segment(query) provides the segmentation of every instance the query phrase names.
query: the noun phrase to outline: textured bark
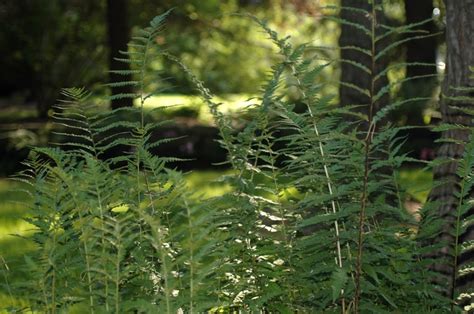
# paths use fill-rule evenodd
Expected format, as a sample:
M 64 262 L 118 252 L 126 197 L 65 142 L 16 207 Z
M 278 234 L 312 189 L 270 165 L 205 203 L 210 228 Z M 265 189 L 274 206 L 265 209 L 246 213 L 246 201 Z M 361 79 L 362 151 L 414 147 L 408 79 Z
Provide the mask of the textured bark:
M 468 126 L 472 126 L 472 118 L 452 107 L 454 106 L 474 109 L 474 101 L 465 99 L 461 100 L 452 98 L 462 96 L 474 96 L 472 91 L 470 95 L 465 92 L 453 89 L 453 87 L 474 87 L 474 81 L 468 67 L 474 65 L 474 0 L 447 0 L 446 5 L 446 17 L 447 27 L 446 32 L 447 54 L 447 62 L 446 75 L 443 82 L 440 106 L 443 122 Z M 432 269 L 440 273 L 439 280 L 443 287 L 450 291 L 453 284 L 453 271 L 452 260 L 447 263 L 443 258 L 448 258 L 448 253 L 454 244 L 453 229 L 455 221 L 456 206 L 458 201 L 455 195 L 459 188 L 458 186 L 459 178 L 456 173 L 458 163 L 454 161 L 448 161 L 434 169 L 434 179 L 446 182 L 432 189 L 429 200 L 438 202 L 437 212 L 444 220 L 441 234 L 434 240 L 436 244 L 441 241 L 447 245 L 432 255 L 439 259 L 439 263 L 432 265 Z M 450 158 L 459 160 L 464 151 L 464 143 L 468 140 L 469 131 L 454 130 L 442 133 L 442 139 L 454 139 L 461 142 L 460 144 L 452 143 L 445 143 L 439 148 L 438 157 L 442 159 Z M 473 286 L 474 278 L 464 278 L 458 282 L 464 285 Z M 468 231 L 461 240 L 474 239 L 473 235 Z M 462 263 L 473 258 L 466 256 L 459 259 Z M 448 296 L 452 297 L 449 291 L 446 291 Z
M 109 69 L 114 70 L 130 70 L 130 66 L 129 63 L 120 62 L 114 59 L 118 57 L 124 58 L 124 56 L 119 55 L 119 50 L 124 51 L 128 50 L 127 45 L 130 39 L 130 31 L 128 23 L 128 17 L 127 0 L 107 0 L 107 22 L 108 32 L 109 54 Z M 128 98 L 112 100 L 111 105 L 112 109 L 133 105 L 133 99 Z M 118 75 L 110 72 L 109 77 L 109 82 L 127 81 L 131 81 L 132 79 L 131 75 Z M 132 88 L 130 86 L 111 87 L 111 94 L 132 93 Z
M 372 61 L 371 57 L 350 47 L 359 47 L 371 51 L 371 38 L 361 30 L 349 25 L 341 24 L 341 34 L 339 40 L 340 54 L 342 60 L 350 60 L 363 65 L 369 69 L 372 69 Z M 341 62 L 341 81 L 347 83 L 354 85 L 370 92 L 372 75 L 369 74 L 350 63 Z M 359 91 L 341 84 L 339 88 L 340 106 L 353 105 L 361 105 L 361 112 L 368 113 L 370 98 Z M 340 17 L 345 20 L 363 25 L 370 30 L 371 24 L 370 14 L 366 14 L 347 10 L 341 10 Z M 341 0 L 341 7 L 352 7 L 365 10 L 371 13 L 371 6 L 367 0 Z M 375 67 L 374 76 L 388 66 L 388 56 L 378 59 Z M 374 113 L 389 102 L 388 94 L 375 103 Z M 375 92 L 383 86 L 389 83 L 385 75 L 381 79 L 377 80 L 375 87 Z M 387 46 L 387 41 L 382 41 L 376 45 L 376 52 Z M 384 15 L 378 11 L 377 22 L 384 24 L 386 20 Z

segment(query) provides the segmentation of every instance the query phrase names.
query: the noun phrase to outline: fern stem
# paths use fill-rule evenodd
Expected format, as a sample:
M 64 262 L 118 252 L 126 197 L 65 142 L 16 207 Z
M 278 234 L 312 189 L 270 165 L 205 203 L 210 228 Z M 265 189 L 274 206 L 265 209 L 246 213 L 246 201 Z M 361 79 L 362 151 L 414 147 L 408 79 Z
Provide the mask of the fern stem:
M 158 226 L 157 230 L 158 244 L 160 248 L 160 255 L 162 262 L 162 264 L 163 272 L 162 272 L 164 280 L 165 297 L 165 301 L 167 312 L 167 313 L 171 313 L 170 297 L 168 296 L 170 295 L 168 279 L 168 269 L 166 259 L 166 255 L 163 249 L 164 245 L 164 243 L 162 237 L 162 230 Z
M 52 308 L 51 309 L 51 313 L 54 314 L 56 313 L 56 274 L 55 265 L 51 265 L 52 267 L 52 288 L 51 286 L 52 292 L 52 296 L 51 303 Z M 53 237 L 53 246 L 54 248 L 57 242 L 56 235 L 57 229 L 56 231 L 53 227 L 54 236 Z
M 86 269 L 87 283 L 89 295 L 89 310 L 91 314 L 95 314 L 94 306 L 94 302 L 92 286 L 91 268 L 90 263 L 89 249 L 87 243 L 87 242 L 84 238 L 83 245 L 84 253 L 85 257 Z M 75 204 L 78 206 L 77 204 L 79 204 L 76 198 L 76 196 L 73 192 L 72 196 Z M 83 220 L 84 218 L 81 211 L 79 211 L 79 216 L 80 220 Z M 81 226 L 81 230 L 82 234 L 86 233 L 83 226 Z M 69 188 L 73 188 L 71 184 L 68 184 Z
M 140 138 L 139 147 L 143 146 L 144 130 L 144 110 L 145 98 L 143 97 L 144 89 L 144 80 L 145 70 L 147 59 L 147 54 L 149 47 L 150 41 L 150 37 L 148 37 L 144 50 L 143 55 L 143 59 L 140 70 L 140 128 L 139 132 Z M 137 204 L 139 208 L 141 202 L 140 189 L 140 166 L 141 158 L 140 149 L 137 149 L 136 162 L 136 167 L 137 173 L 136 171 L 137 187 Z M 140 237 L 142 232 L 140 225 Z
M 194 306 L 194 252 L 193 248 L 194 242 L 194 236 L 193 231 L 194 227 L 191 218 L 191 214 L 189 206 L 187 202 L 188 201 L 184 201 L 187 213 L 189 230 L 190 230 L 189 240 L 189 244 L 190 248 L 189 249 L 190 267 L 189 272 L 190 270 L 190 292 L 189 309 L 189 313 L 192 314 L 194 311 L 193 304 Z
M 363 247 L 363 239 L 365 219 L 365 211 L 367 206 L 368 196 L 367 198 L 368 188 L 369 163 L 370 143 L 370 139 L 365 142 L 364 176 L 363 181 L 363 189 L 361 199 L 361 206 L 359 215 L 358 232 L 358 247 L 356 263 L 356 267 L 355 282 L 356 284 L 354 300 L 354 310 L 357 314 L 359 311 L 359 306 L 361 290 L 361 280 Z
M 91 314 L 94 314 L 95 310 L 94 309 L 94 301 L 92 287 L 92 283 L 91 270 L 89 252 L 86 240 L 83 242 L 86 266 L 87 278 L 88 283 L 89 299 L 89 309 Z M 87 131 L 90 137 L 93 149 L 95 161 L 99 161 L 98 153 L 95 140 L 94 141 L 93 133 L 90 127 L 91 123 L 88 115 L 84 114 L 87 122 Z M 73 193 L 74 203 L 79 204 L 74 193 Z M 81 227 L 81 232 L 85 234 L 83 226 Z M 79 214 L 81 219 L 83 218 L 81 211 Z M 72 184 L 68 187 L 72 188 Z M 73 191 L 76 189 L 71 189 Z
M 461 187 L 457 207 L 456 227 L 454 247 L 453 263 L 453 267 L 451 283 L 450 291 L 451 307 L 451 311 L 455 312 L 454 311 L 455 301 L 455 296 L 456 280 L 458 269 L 458 256 L 460 252 L 459 247 L 460 243 L 459 242 L 461 220 L 462 212 L 461 214 L 462 205 L 464 201 L 464 197 L 466 192 L 466 181 L 469 177 L 469 173 L 470 169 L 469 165 L 470 161 L 465 159 L 472 157 L 468 155 L 468 157 L 463 159 L 465 164 L 463 168 L 465 173 L 461 176 L 462 180 L 460 184 Z
M 117 243 L 116 245 L 117 249 L 115 267 L 115 310 L 116 314 L 120 314 L 120 296 L 119 292 L 120 276 L 120 261 L 121 249 L 120 247 L 121 243 L 120 238 L 121 240 L 120 231 L 120 222 L 117 222 L 115 227 L 116 229 Z
M 312 121 L 313 130 L 318 139 L 320 137 L 320 133 L 316 123 L 314 114 L 309 103 L 309 98 L 308 98 L 303 85 L 297 74 L 296 67 L 292 63 L 290 66 L 292 73 L 296 80 L 306 104 L 307 109 Z M 331 206 L 333 214 L 337 214 L 337 208 L 332 185 L 331 178 L 326 162 L 323 163 L 323 168 L 325 175 L 329 194 L 332 196 L 331 201 Z M 341 245 L 340 240 L 340 233 L 339 222 L 335 218 L 334 225 L 336 237 L 336 250 L 337 258 L 336 263 L 339 268 L 343 268 L 342 255 Z M 318 146 L 321 156 L 324 161 L 325 158 L 325 152 L 323 144 L 321 140 L 318 141 Z M 345 313 L 345 308 L 344 289 L 341 289 L 341 293 L 342 299 L 341 298 L 342 313 Z
M 291 65 L 292 72 L 297 81 L 297 83 L 300 87 L 301 92 L 304 99 L 306 99 L 306 105 L 312 121 L 313 129 L 316 135 L 319 139 L 320 135 L 319 130 L 316 123 L 314 121 L 315 117 L 313 112 L 308 102 L 309 100 L 305 92 L 302 88 L 302 84 L 300 80 L 297 76 L 297 73 L 294 65 Z M 337 262 L 338 266 L 342 268 L 342 257 L 340 241 L 340 237 L 339 224 L 337 218 L 335 221 L 336 242 L 337 250 Z M 331 179 L 328 168 L 326 163 L 324 163 L 323 168 L 327 182 L 327 187 L 330 195 L 334 196 L 333 188 L 332 186 Z M 318 146 L 321 156 L 324 160 L 325 156 L 325 153 L 322 141 L 318 141 Z M 337 213 L 336 202 L 333 198 L 331 204 L 332 211 L 335 215 Z
M 40 282 L 41 287 L 40 287 L 42 292 L 43 302 L 45 306 L 44 308 L 47 312 L 48 308 L 48 303 L 49 303 L 46 289 L 46 285 L 44 281 L 45 280 L 41 280 L 41 284 Z
M 89 309 L 91 314 L 94 314 L 94 302 L 92 288 L 92 283 L 91 272 L 88 248 L 86 241 L 84 241 L 84 249 L 86 265 L 87 279 L 88 283 L 89 297 Z
M 374 1 L 371 4 L 371 16 L 370 14 L 371 22 L 371 72 L 372 74 L 370 92 L 370 102 L 368 118 L 368 125 L 367 134 L 364 140 L 365 147 L 364 152 L 364 166 L 363 189 L 361 199 L 361 206 L 359 214 L 358 233 L 358 240 L 355 281 L 354 309 L 355 313 L 359 313 L 361 293 L 362 258 L 363 254 L 364 229 L 365 221 L 365 213 L 368 201 L 368 189 L 370 165 L 370 158 L 369 158 L 373 136 L 375 129 L 375 125 L 372 123 L 373 119 L 373 112 L 375 104 L 375 80 L 373 76 L 375 72 L 375 54 L 376 52 L 375 41 L 376 13 Z
M 0 254 L 0 259 L 5 269 L 5 271 L 3 271 L 3 275 L 7 289 L 8 294 L 10 299 L 10 301 L 13 305 L 14 299 L 12 293 L 10 284 L 9 282 L 7 273 L 9 270 L 8 264 L 6 262 L 3 256 L 1 255 Z
M 163 278 L 164 282 L 165 299 L 165 303 L 167 311 L 167 313 L 171 313 L 171 306 L 169 286 L 168 279 L 168 273 L 169 275 L 166 259 L 166 252 L 164 252 L 164 242 L 162 236 L 161 224 L 160 219 L 157 219 L 157 223 L 155 227 L 154 222 L 151 218 L 156 215 L 150 216 L 146 213 L 142 213 L 149 219 L 149 224 L 154 234 L 158 241 L 158 246 L 154 246 L 155 250 L 157 250 L 160 257 L 162 266 L 162 270 L 161 274 Z M 156 211 L 154 201 L 149 183 L 145 175 L 145 181 L 147 192 L 149 196 L 150 205 L 154 214 Z
M 403 203 L 401 197 L 401 191 L 400 186 L 398 181 L 399 179 L 397 176 L 398 172 L 397 174 L 396 170 L 392 168 L 391 170 L 396 194 L 397 198 L 398 206 L 402 211 L 404 208 Z
M 97 178 L 94 178 L 94 181 L 97 198 L 99 209 L 100 222 L 101 236 L 101 245 L 102 247 L 101 262 L 104 267 L 107 265 L 107 261 L 105 255 L 105 251 L 106 243 L 104 230 L 103 225 L 104 227 L 104 215 L 102 202 L 103 202 Z M 109 291 L 108 282 L 107 276 L 104 276 L 105 294 L 105 303 L 106 311 L 109 311 L 108 294 Z
M 89 310 L 91 314 L 95 314 L 94 306 L 94 302 L 92 286 L 91 268 L 90 263 L 89 249 L 88 248 L 87 241 L 84 239 L 83 243 L 86 266 L 87 279 L 87 283 L 89 295 Z M 79 203 L 74 192 L 72 195 L 75 204 L 76 204 L 77 207 Z M 85 218 L 83 216 L 81 211 L 79 211 L 79 216 L 81 220 Z M 83 226 L 81 226 L 81 230 L 82 234 L 86 233 Z M 74 190 L 73 185 L 68 183 L 69 188 L 71 188 L 73 192 Z M 95 150 L 95 142 L 94 144 L 94 152 Z M 97 159 L 97 154 L 96 157 Z
M 285 249 L 288 249 L 290 251 L 284 252 L 288 257 L 288 265 L 290 270 L 293 270 L 293 264 L 291 258 L 293 255 L 293 250 L 286 225 L 285 218 L 285 213 L 280 203 L 278 205 L 278 213 L 281 219 L 282 234 L 284 239 Z M 268 151 L 270 155 L 269 159 L 272 179 L 273 180 L 274 190 L 277 195 L 281 188 L 278 183 L 277 176 L 275 169 L 275 162 L 274 153 L 267 138 L 266 141 L 267 146 L 264 148 Z M 289 299 L 289 303 L 291 308 L 295 308 L 294 305 L 296 289 L 289 283 L 286 275 L 283 279 L 287 287 Z M 265 119 L 265 127 L 262 128 L 262 137 L 266 138 L 267 131 L 268 119 Z M 258 152 L 263 151 L 259 149 Z M 263 146 L 263 140 L 262 143 Z M 255 159 L 258 160 L 258 158 Z

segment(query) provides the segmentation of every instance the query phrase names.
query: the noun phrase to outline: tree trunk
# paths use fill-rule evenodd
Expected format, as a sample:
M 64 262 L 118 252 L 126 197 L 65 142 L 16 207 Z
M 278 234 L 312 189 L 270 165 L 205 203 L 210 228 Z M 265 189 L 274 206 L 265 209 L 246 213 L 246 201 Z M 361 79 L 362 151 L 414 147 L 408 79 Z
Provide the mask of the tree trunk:
M 474 81 L 468 67 L 474 65 L 474 0 L 447 0 L 446 5 L 446 22 L 447 64 L 440 102 L 443 123 L 472 126 L 472 117 L 452 107 L 453 106 L 474 109 L 473 92 L 469 93 L 454 89 L 452 87 L 467 87 L 474 88 Z M 450 159 L 438 166 L 434 170 L 434 179 L 444 183 L 432 189 L 429 200 L 437 202 L 437 214 L 444 219 L 441 234 L 433 242 L 446 244 L 443 248 L 436 251 L 429 257 L 434 257 L 438 262 L 430 267 L 440 274 L 438 279 L 442 287 L 447 289 L 446 294 L 450 297 L 454 297 L 451 292 L 453 287 L 454 269 L 449 254 L 455 242 L 454 229 L 456 207 L 458 200 L 455 194 L 459 191 L 458 183 L 460 179 L 456 174 L 458 164 L 455 160 L 462 157 L 464 150 L 464 143 L 469 139 L 470 131 L 460 130 L 443 131 L 442 138 L 446 140 L 453 139 L 460 142 L 460 144 L 451 142 L 443 143 L 438 152 L 438 156 L 441 160 Z M 456 282 L 457 288 L 464 288 L 457 285 L 461 282 L 464 287 L 474 285 L 474 279 L 472 275 Z M 466 231 L 461 239 L 463 241 L 474 239 L 474 229 L 471 227 Z M 473 262 L 472 256 L 461 256 L 458 267 L 467 262 Z M 471 98 L 453 99 L 461 96 L 470 96 Z
M 107 0 L 107 22 L 108 32 L 109 54 L 109 70 L 130 70 L 130 66 L 129 63 L 120 62 L 114 59 L 118 57 L 125 58 L 119 55 L 119 50 L 123 51 L 127 51 L 128 49 L 127 45 L 130 39 L 130 31 L 128 23 L 128 19 L 127 0 Z M 133 105 L 133 100 L 130 98 L 124 98 L 111 101 L 111 105 L 112 109 Z M 130 81 L 132 80 L 131 75 L 118 75 L 114 73 L 109 73 L 109 82 Z M 132 93 L 132 89 L 131 86 L 120 86 L 118 87 L 111 87 L 111 94 Z
M 341 34 L 339 40 L 341 63 L 341 82 L 356 86 L 362 89 L 370 91 L 372 77 L 384 69 L 388 66 L 388 56 L 384 57 L 377 61 L 375 68 L 375 73 L 371 75 L 352 64 L 354 62 L 361 64 L 370 70 L 372 66 L 371 57 L 351 47 L 358 47 L 371 51 L 371 38 L 361 30 L 350 25 L 341 24 Z M 345 84 L 341 84 L 339 88 L 340 106 L 353 105 L 362 105 L 360 111 L 367 114 L 370 102 L 370 97 L 351 87 Z M 353 23 L 364 25 L 367 29 L 371 30 L 371 22 L 369 14 L 341 9 L 340 18 Z M 366 0 L 341 0 L 341 7 L 352 7 L 365 10 L 371 13 L 371 4 Z M 375 103 L 374 113 L 389 102 L 389 98 L 387 94 Z M 385 75 L 376 82 L 375 91 L 389 83 Z M 376 51 L 379 51 L 388 44 L 383 40 L 376 45 Z M 382 13 L 377 16 L 378 23 L 386 23 L 385 17 Z M 351 64 L 343 60 L 351 60 Z
M 411 77 L 436 74 L 436 68 L 434 65 L 436 62 L 437 38 L 432 36 L 426 38 L 411 40 L 406 43 L 406 63 L 430 63 L 434 66 L 408 66 L 406 71 L 406 77 Z M 412 24 L 427 20 L 432 17 L 433 7 L 433 0 L 405 0 L 406 24 Z M 428 77 L 405 82 L 402 87 L 401 93 L 403 98 L 406 99 L 417 97 L 429 97 L 433 92 L 436 85 L 436 77 Z M 407 125 L 423 125 L 422 112 L 427 102 L 411 102 L 404 106 L 401 110 L 405 116 Z M 416 30 L 424 31 L 426 35 L 435 33 L 435 25 L 433 20 L 417 27 Z
M 349 48 L 354 46 L 370 50 L 370 38 L 360 30 L 349 25 L 341 24 L 341 32 L 339 40 L 340 54 L 341 60 L 351 60 L 361 64 L 370 69 L 371 63 L 371 58 L 362 52 Z M 369 90 L 371 80 L 370 75 L 349 63 L 341 62 L 341 81 Z M 340 106 L 353 105 L 364 105 L 364 108 L 369 106 L 370 100 L 368 96 L 363 94 L 356 90 L 341 84 L 339 88 Z M 370 29 L 370 20 L 364 15 L 358 12 L 346 10 L 342 10 L 340 14 L 340 18 L 355 23 L 361 24 Z M 352 6 L 370 11 L 370 6 L 366 0 L 341 0 L 341 7 Z

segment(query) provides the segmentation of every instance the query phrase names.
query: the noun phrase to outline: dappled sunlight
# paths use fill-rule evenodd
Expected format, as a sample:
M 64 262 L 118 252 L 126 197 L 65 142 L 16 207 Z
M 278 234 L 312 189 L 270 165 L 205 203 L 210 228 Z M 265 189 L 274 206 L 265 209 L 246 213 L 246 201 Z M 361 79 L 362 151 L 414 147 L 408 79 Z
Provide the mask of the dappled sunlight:
M 432 187 L 433 176 L 431 172 L 422 168 L 406 168 L 400 171 L 400 183 L 402 187 L 413 200 L 420 203 L 424 203 L 427 201 L 428 195 Z
M 26 200 L 26 193 L 18 190 L 24 189 L 26 185 L 6 179 L 0 179 L 0 241 L 9 240 L 11 239 L 13 235 L 19 235 L 23 236 L 31 232 L 32 226 L 23 219 L 27 214 L 27 209 L 26 205 L 21 203 L 21 202 Z M 4 244 L 0 248 L 0 252 L 3 254 L 6 250 Z
M 146 110 L 148 110 L 160 107 L 171 107 L 170 109 L 188 108 L 191 110 L 196 110 L 198 114 L 198 119 L 203 123 L 212 123 L 213 118 L 207 105 L 203 101 L 200 96 L 176 94 L 167 94 L 154 96 L 147 99 L 144 105 Z M 259 103 L 258 100 L 252 99 L 252 95 L 246 94 L 227 94 L 227 95 L 214 96 L 213 101 L 222 104 L 219 106 L 220 112 L 229 114 L 237 112 L 251 105 Z M 140 99 L 135 99 L 135 105 L 140 105 Z
M 227 183 L 219 181 L 222 176 L 227 174 L 228 175 L 232 173 L 232 171 L 216 171 L 211 170 L 207 171 L 196 171 L 188 172 L 185 176 L 186 184 L 189 190 L 193 191 L 193 197 L 197 199 L 205 199 L 220 196 L 231 191 L 232 191 L 232 187 Z

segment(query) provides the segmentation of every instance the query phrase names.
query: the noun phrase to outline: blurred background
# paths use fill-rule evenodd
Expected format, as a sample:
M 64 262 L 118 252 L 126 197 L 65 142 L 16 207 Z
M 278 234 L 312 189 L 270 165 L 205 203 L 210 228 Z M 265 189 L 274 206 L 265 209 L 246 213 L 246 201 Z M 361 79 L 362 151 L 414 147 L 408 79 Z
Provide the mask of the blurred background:
M 282 36 L 290 35 L 294 44 L 306 43 L 314 48 L 314 58 L 335 60 L 349 58 L 364 64 L 364 57 L 335 49 L 337 45 L 344 46 L 358 44 L 361 35 L 323 16 L 325 6 L 342 4 L 354 7 L 367 7 L 368 0 L 205 0 L 163 0 L 157 1 L 135 0 L 5 0 L 0 3 L 0 65 L 2 72 L 0 79 L 0 176 L 5 177 L 21 169 L 21 162 L 27 155 L 29 145 L 45 145 L 51 141 L 51 108 L 59 97 L 61 87 L 85 87 L 98 96 L 111 93 L 103 84 L 118 79 L 107 73 L 108 69 L 118 69 L 128 66 L 113 60 L 119 50 L 126 50 L 126 44 L 139 28 L 145 27 L 153 17 L 169 9 L 174 8 L 162 33 L 156 40 L 171 53 L 182 60 L 224 104 L 223 108 L 231 114 L 238 114 L 238 109 L 246 104 L 246 100 L 257 94 L 275 59 L 274 46 L 251 20 L 233 13 L 249 13 L 265 20 Z M 407 41 L 379 63 L 384 67 L 397 62 L 434 63 L 438 67 L 396 67 L 389 71 L 386 78 L 389 82 L 399 78 L 420 76 L 420 79 L 393 86 L 385 102 L 394 101 L 415 95 L 421 97 L 432 96 L 432 100 L 414 103 L 401 108 L 391 117 L 392 123 L 427 126 L 437 118 L 436 106 L 440 78 L 436 75 L 444 70 L 443 16 L 444 9 L 440 0 L 379 0 L 385 12 L 378 20 L 392 27 L 424 21 L 433 17 L 433 21 L 422 23 L 417 29 L 438 34 L 418 41 Z M 188 137 L 163 148 L 163 153 L 193 160 L 177 166 L 186 169 L 205 169 L 225 159 L 225 154 L 215 142 L 217 134 L 209 115 L 184 73 L 172 62 L 157 56 L 149 66 L 167 80 L 159 82 L 163 91 L 149 102 L 149 106 L 180 105 L 175 109 L 166 111 L 167 118 L 174 119 L 175 124 L 162 131 L 166 135 L 183 135 Z M 364 83 L 356 68 L 347 64 L 339 63 L 326 71 L 320 79 L 326 83 L 326 92 L 336 95 L 336 103 L 364 103 L 352 90 L 336 84 L 340 76 L 359 86 Z M 433 136 L 427 128 L 421 127 L 410 132 L 409 149 L 417 157 L 432 158 Z M 110 108 L 133 105 L 129 100 L 121 100 L 105 105 Z M 401 38 L 389 37 L 385 45 Z M 294 98 L 297 103 L 299 95 L 287 95 Z M 126 92 L 126 88 L 112 92 Z M 346 14 L 345 18 L 355 18 Z

